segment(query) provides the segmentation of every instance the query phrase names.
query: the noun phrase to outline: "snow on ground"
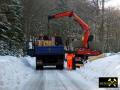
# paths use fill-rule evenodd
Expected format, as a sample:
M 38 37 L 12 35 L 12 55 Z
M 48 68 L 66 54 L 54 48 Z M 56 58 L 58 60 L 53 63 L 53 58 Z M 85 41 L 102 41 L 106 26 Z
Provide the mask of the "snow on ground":
M 98 81 L 99 77 L 118 77 L 120 81 L 120 53 L 117 54 L 108 54 L 107 57 L 103 58 L 90 62 L 86 63 L 84 66 L 79 69 L 71 71 L 63 70 L 63 76 L 65 72 L 71 79 L 72 80 L 78 81 L 83 87 L 80 88 L 88 88 L 88 86 L 90 90 L 97 90 L 99 89 L 98 85 Z M 22 90 L 21 88 L 33 77 L 37 74 L 35 70 L 35 58 L 29 57 L 21 57 L 19 58 L 11 56 L 0 56 L 0 90 Z M 119 83 L 120 86 L 120 82 Z M 76 84 L 78 84 L 77 82 Z M 52 70 L 51 71 L 52 73 Z
M 89 82 L 89 83 L 94 85 L 95 87 L 97 86 L 98 88 L 98 83 L 99 77 L 118 77 L 118 81 L 119 81 L 118 83 L 120 87 L 120 54 L 116 54 L 118 55 L 114 55 L 100 59 L 96 60 L 92 62 L 89 62 L 79 69 L 77 69 L 77 70 L 83 78 Z
M 33 76 L 34 69 L 29 66 L 34 64 L 32 64 L 27 61 L 28 59 L 30 60 L 32 61 L 30 62 L 34 61 L 34 59 L 32 60 L 31 59 L 33 58 L 27 57 L 23 58 L 19 58 L 11 56 L 0 56 L 0 90 L 20 90 L 20 89 L 25 82 L 29 79 L 32 74 Z

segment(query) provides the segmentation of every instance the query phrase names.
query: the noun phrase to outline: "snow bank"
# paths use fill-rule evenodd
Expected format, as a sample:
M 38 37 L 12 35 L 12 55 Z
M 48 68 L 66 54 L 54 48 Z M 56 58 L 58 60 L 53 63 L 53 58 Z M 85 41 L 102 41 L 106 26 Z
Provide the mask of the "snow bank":
M 111 53 L 104 53 L 106 57 L 118 54 L 119 53 L 113 53 L 115 52 Z
M 26 82 L 30 77 L 33 73 L 34 69 L 27 66 L 26 63 L 29 63 L 31 61 L 32 61 L 34 60 L 29 57 L 21 58 L 19 58 L 11 56 L 0 56 L 0 90 L 20 90 L 22 86 L 22 84 L 23 86 L 25 82 L 26 84 Z M 27 61 L 28 59 L 28 62 Z
M 36 67 L 36 59 L 37 58 L 28 56 L 26 57 L 22 57 L 21 59 L 24 64 L 28 67 L 35 69 Z
M 116 54 L 118 55 L 114 55 L 100 59 L 97 60 L 92 62 L 89 62 L 79 69 L 77 69 L 77 70 L 84 79 L 91 82 L 92 83 L 94 83 L 92 84 L 98 87 L 98 83 L 99 83 L 98 81 L 99 77 L 118 77 L 119 80 L 120 81 L 120 54 Z M 119 81 L 119 85 L 120 85 L 120 83 Z

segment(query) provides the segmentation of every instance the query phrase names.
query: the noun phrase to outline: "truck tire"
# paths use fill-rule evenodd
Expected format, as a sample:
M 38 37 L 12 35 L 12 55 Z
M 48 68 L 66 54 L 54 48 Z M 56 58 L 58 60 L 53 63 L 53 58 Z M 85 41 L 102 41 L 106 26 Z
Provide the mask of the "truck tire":
M 43 65 L 39 65 L 39 70 L 43 70 Z
M 40 65 L 36 64 L 36 70 L 43 70 L 43 65 Z
M 64 64 L 59 64 L 61 65 L 56 65 L 56 69 L 63 70 L 64 68 Z
M 43 68 L 43 66 L 37 58 L 36 60 L 36 70 L 42 70 Z
M 65 69 L 64 68 L 63 64 L 61 64 L 59 68 L 61 70 Z
M 39 66 L 36 65 L 36 70 L 39 70 Z
M 59 65 L 56 65 L 56 69 L 59 69 Z
M 36 61 L 36 70 L 39 70 L 39 64 L 37 63 L 37 59 Z

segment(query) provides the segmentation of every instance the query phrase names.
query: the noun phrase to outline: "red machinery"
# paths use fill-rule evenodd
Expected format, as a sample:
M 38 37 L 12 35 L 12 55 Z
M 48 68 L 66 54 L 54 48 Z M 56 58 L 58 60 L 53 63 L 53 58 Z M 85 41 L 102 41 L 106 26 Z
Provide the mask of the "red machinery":
M 89 25 L 84 22 L 77 14 L 72 11 L 64 11 L 66 12 L 58 13 L 53 15 L 49 15 L 48 17 L 48 21 L 52 19 L 58 19 L 59 18 L 68 16 L 69 17 L 73 17 L 74 20 L 79 23 L 79 24 L 82 28 L 84 31 L 83 42 L 82 40 L 83 44 L 82 42 L 82 47 L 77 50 L 76 55 L 76 56 L 80 57 L 85 60 L 89 59 L 88 58 L 88 56 L 96 56 L 102 53 L 100 52 L 95 50 L 91 50 L 89 47 L 89 41 L 92 41 L 93 39 L 93 35 L 90 35 L 90 29 Z

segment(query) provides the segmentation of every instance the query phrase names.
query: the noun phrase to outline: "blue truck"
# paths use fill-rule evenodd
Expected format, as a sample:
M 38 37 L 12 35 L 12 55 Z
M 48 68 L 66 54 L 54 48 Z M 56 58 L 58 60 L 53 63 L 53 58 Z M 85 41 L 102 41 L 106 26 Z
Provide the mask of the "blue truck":
M 32 49 L 28 49 L 28 55 L 33 56 L 37 57 L 36 58 L 36 70 L 42 70 L 44 66 L 56 66 L 56 68 L 62 70 L 64 67 L 64 59 L 65 55 L 64 57 L 65 53 L 64 50 L 64 46 L 62 42 L 62 39 L 59 37 L 55 37 L 55 44 L 53 45 L 48 45 L 50 46 L 44 45 L 46 46 L 33 44 L 33 48 Z M 36 40 L 35 42 L 37 42 Z

